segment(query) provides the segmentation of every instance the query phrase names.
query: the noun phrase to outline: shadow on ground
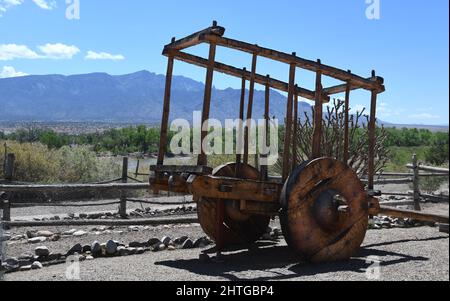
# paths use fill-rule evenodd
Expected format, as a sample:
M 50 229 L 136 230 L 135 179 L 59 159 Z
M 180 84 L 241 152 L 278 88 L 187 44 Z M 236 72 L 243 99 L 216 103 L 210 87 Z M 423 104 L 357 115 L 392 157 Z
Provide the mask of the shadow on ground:
M 445 237 L 432 237 L 434 238 L 420 239 L 399 240 L 364 246 L 355 257 L 347 261 L 343 262 L 316 264 L 311 264 L 303 261 L 293 253 L 291 249 L 287 246 L 279 246 L 274 242 L 257 242 L 256 244 L 237 249 L 227 249 L 223 258 L 223 262 L 217 262 L 211 261 L 203 262 L 198 259 L 182 260 L 172 260 L 156 262 L 155 264 L 188 271 L 195 274 L 217 277 L 221 277 L 232 281 L 249 280 L 259 281 L 276 280 L 287 280 L 304 276 L 311 276 L 336 272 L 351 272 L 365 274 L 367 269 L 374 263 L 366 259 L 370 256 L 377 256 L 380 260 L 380 266 L 389 266 L 409 262 L 428 261 L 429 258 L 404 254 L 377 249 L 378 247 L 409 242 L 422 242 L 446 239 Z M 266 272 L 271 276 L 243 277 L 236 275 L 242 272 L 249 276 L 254 272 Z M 275 269 L 284 269 L 290 272 L 289 274 L 279 272 Z M 215 248 L 203 252 L 209 254 L 215 253 Z

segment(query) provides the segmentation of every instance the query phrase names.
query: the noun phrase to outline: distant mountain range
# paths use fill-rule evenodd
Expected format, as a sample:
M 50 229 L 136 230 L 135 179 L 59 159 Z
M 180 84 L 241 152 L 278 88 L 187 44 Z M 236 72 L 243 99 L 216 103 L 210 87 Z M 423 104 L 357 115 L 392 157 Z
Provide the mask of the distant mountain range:
M 136 73 L 117 76 L 112 76 L 105 73 L 96 73 L 70 76 L 52 75 L 29 76 L 12 78 L 0 79 L 0 121 L 59 121 L 96 122 L 159 123 L 161 119 L 165 84 L 165 76 L 145 71 L 141 71 Z M 201 111 L 202 107 L 204 91 L 204 84 L 182 76 L 174 76 L 172 85 L 171 106 L 171 119 L 182 118 L 191 120 L 193 111 Z M 222 120 L 229 118 L 239 118 L 240 90 L 228 88 L 224 90 L 214 89 L 212 94 L 211 111 L 211 118 Z M 286 108 L 284 95 L 272 90 L 271 95 L 271 115 L 280 118 L 284 117 Z M 255 91 L 254 118 L 263 117 L 264 107 L 264 91 Z M 301 112 L 310 112 L 310 106 L 306 103 L 301 103 Z
M 95 73 L 69 76 L 57 75 L 39 75 L 0 79 L 0 121 L 13 122 L 17 121 L 30 122 L 98 122 L 159 124 L 162 113 L 162 107 L 165 84 L 165 76 L 145 71 L 140 71 L 135 73 L 115 76 L 104 73 Z M 204 88 L 203 83 L 181 76 L 174 76 L 172 86 L 171 109 L 171 120 L 178 118 L 192 120 L 192 111 L 202 111 Z M 212 93 L 211 112 L 211 118 L 222 120 L 229 118 L 237 118 L 241 92 L 237 89 L 228 88 L 223 90 L 214 88 Z M 271 98 L 270 115 L 278 118 L 282 124 L 286 109 L 286 97 L 275 91 L 271 91 Z M 264 91 L 256 90 L 254 100 L 254 118 L 262 118 L 264 110 Z M 300 116 L 304 116 L 305 111 L 310 115 L 311 107 L 308 103 L 301 102 L 299 112 Z M 434 130 L 448 130 L 448 126 L 444 127 L 411 125 L 406 127 L 428 128 Z M 387 126 L 402 126 L 379 121 Z

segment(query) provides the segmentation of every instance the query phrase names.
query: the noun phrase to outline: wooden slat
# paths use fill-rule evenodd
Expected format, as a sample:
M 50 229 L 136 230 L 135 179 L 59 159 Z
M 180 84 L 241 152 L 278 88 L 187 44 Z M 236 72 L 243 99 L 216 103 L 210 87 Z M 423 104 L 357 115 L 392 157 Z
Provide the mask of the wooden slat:
M 254 99 L 255 81 L 256 74 L 257 56 L 255 53 L 252 58 L 252 64 L 250 80 L 249 94 L 247 112 L 247 119 L 246 125 L 244 129 L 244 155 L 243 162 L 244 164 L 248 164 L 249 156 L 249 133 L 251 125 L 251 120 L 253 116 L 253 103 Z
M 418 169 L 422 171 L 425 171 L 439 173 L 443 175 L 443 176 L 448 175 L 449 175 L 449 169 L 445 168 L 440 168 L 428 166 L 419 166 Z M 414 169 L 414 167 L 412 164 L 408 164 L 407 167 L 407 168 L 412 169 Z
M 225 33 L 225 28 L 217 25 L 213 23 L 213 26 L 200 31 L 193 34 L 182 39 L 174 41 L 163 48 L 166 50 L 180 50 L 197 45 L 198 44 L 202 42 L 199 38 L 199 37 L 204 34 L 208 34 L 212 35 L 221 36 Z
M 242 76 L 241 93 L 240 101 L 239 114 L 239 119 L 242 123 L 240 125 L 239 129 L 237 129 L 237 143 L 238 153 L 236 156 L 236 163 L 238 164 L 242 163 L 242 157 L 241 152 L 243 145 L 242 146 L 243 140 L 243 135 L 244 137 L 243 131 L 244 114 L 246 86 L 246 78 Z M 238 173 L 239 169 L 238 167 L 235 172 Z M 243 71 L 246 72 L 246 68 L 243 68 Z
M 261 56 L 271 59 L 290 64 L 295 63 L 298 67 L 315 72 L 320 72 L 324 75 L 346 82 L 351 81 L 352 85 L 369 90 L 373 90 L 380 91 L 384 90 L 382 78 L 378 77 L 375 82 L 353 74 L 350 74 L 346 71 L 309 60 L 271 49 L 248 43 L 211 34 L 203 34 L 199 36 L 200 41 L 205 41 L 225 47 L 231 48 L 250 53 L 256 53 Z
M 162 54 L 168 56 L 173 55 L 176 59 L 187 63 L 206 68 L 209 62 L 205 59 L 194 55 L 179 51 L 169 51 Z M 218 62 L 214 64 L 215 71 L 240 78 L 244 77 L 246 80 L 250 80 L 251 76 L 251 72 Z M 270 87 L 284 92 L 288 92 L 289 90 L 288 83 L 272 78 L 270 78 L 269 83 Z M 299 87 L 297 90 L 298 96 L 311 100 L 315 100 L 315 92 L 309 90 L 304 88 Z M 259 74 L 255 74 L 255 82 L 262 85 L 266 85 L 267 78 L 264 76 Z M 328 103 L 330 101 L 330 97 L 324 94 L 323 93 L 322 99 L 324 103 Z
M 283 155 L 283 165 L 282 167 L 283 171 L 282 176 L 284 181 L 288 178 L 290 170 L 291 170 L 290 165 L 290 153 L 292 133 L 292 119 L 294 95 L 296 66 L 295 64 L 291 64 L 289 74 L 289 87 L 287 103 L 287 107 L 285 127 L 285 133 Z
M 315 159 L 321 157 L 321 152 L 322 132 L 323 110 L 323 106 L 321 100 L 322 83 L 321 80 L 321 72 L 316 72 L 316 96 L 315 107 L 314 124 L 314 128 L 312 146 L 312 158 Z
M 347 83 L 343 84 L 342 84 L 326 88 L 323 89 L 323 93 L 327 95 L 339 94 L 340 93 L 346 92 L 347 87 Z M 380 77 L 370 77 L 365 80 L 369 81 L 383 83 L 384 81 L 384 79 Z M 355 90 L 361 88 L 361 86 L 353 84 L 350 85 L 350 90 Z M 381 93 L 385 91 L 385 86 L 382 84 L 378 90 L 376 92 Z
M 345 102 L 344 113 L 344 151 L 343 158 L 345 163 L 348 164 L 349 158 L 349 142 L 350 144 L 349 137 L 349 114 L 350 94 L 350 85 L 349 82 L 346 86 Z
M 371 108 L 370 112 L 369 131 L 369 139 L 368 143 L 369 143 L 368 166 L 368 189 L 373 191 L 374 185 L 375 162 L 375 158 L 376 128 L 376 116 L 377 96 L 377 92 L 372 90 L 371 97 Z
M 404 210 L 396 209 L 389 207 L 381 206 L 379 210 L 378 215 L 385 215 L 398 218 L 409 218 L 420 221 L 429 222 L 445 223 L 448 224 L 449 222 L 449 216 L 431 214 L 420 212 L 409 210 Z
M 46 185 L 0 185 L 0 191 L 9 192 L 55 192 L 80 191 L 103 190 L 133 190 L 148 189 L 150 188 L 149 184 L 145 183 L 116 183 L 112 184 L 68 184 Z

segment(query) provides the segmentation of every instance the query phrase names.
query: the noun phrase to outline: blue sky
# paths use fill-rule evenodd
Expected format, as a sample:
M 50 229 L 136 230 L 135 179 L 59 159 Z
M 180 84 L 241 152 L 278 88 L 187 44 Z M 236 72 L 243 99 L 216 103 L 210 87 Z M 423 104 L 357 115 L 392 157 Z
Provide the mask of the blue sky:
M 449 123 L 449 37 L 448 0 L 419 1 L 415 0 L 380 0 L 380 19 L 370 21 L 365 14 L 369 4 L 364 0 L 320 0 L 240 1 L 236 0 L 220 1 L 159 1 L 139 0 L 119 1 L 97 0 L 80 0 L 80 20 L 70 20 L 66 18 L 67 0 L 0 0 L 0 77 L 30 74 L 74 74 L 94 72 L 106 72 L 112 74 L 125 74 L 145 69 L 157 73 L 165 73 L 166 59 L 161 54 L 163 45 L 169 42 L 172 36 L 181 37 L 209 26 L 214 19 L 227 29 L 226 36 L 247 41 L 286 52 L 296 51 L 299 56 L 311 59 L 319 58 L 325 63 L 368 77 L 372 69 L 385 78 L 387 91 L 379 97 L 378 118 L 394 123 L 433 124 L 441 125 Z M 221 49 L 217 53 L 217 60 L 240 67 L 250 67 L 251 59 L 249 55 Z M 288 67 L 261 58 L 258 65 L 258 73 L 271 75 L 285 81 L 288 77 Z M 182 63 L 176 63 L 174 73 L 204 82 L 205 70 Z M 214 83 L 217 88 L 240 87 L 240 80 L 216 73 Z M 369 104 L 369 92 L 356 92 L 352 94 L 353 108 L 358 109 Z M 297 78 L 298 84 L 310 89 L 314 88 L 314 75 L 307 71 L 299 71 Z M 194 54 L 206 55 L 208 48 L 201 46 L 192 50 Z M 325 85 L 337 84 L 332 80 L 326 80 Z

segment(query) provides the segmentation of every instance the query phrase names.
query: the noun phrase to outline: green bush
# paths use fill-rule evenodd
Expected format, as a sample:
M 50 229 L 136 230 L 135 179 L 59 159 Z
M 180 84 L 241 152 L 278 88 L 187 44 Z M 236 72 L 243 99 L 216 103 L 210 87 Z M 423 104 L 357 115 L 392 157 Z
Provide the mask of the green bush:
M 431 147 L 426 153 L 426 161 L 434 165 L 442 165 L 449 162 L 449 133 L 437 133 L 433 138 Z

